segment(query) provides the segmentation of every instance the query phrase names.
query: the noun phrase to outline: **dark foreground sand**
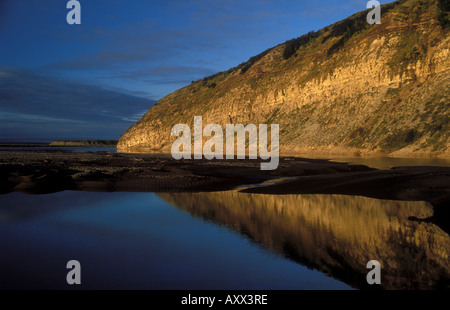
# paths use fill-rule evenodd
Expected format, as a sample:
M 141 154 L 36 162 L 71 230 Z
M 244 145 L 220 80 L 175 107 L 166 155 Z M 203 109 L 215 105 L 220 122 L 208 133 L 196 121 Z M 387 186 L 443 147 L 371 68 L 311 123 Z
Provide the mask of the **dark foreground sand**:
M 50 193 L 65 190 L 102 191 L 177 192 L 219 191 L 232 189 L 242 185 L 261 183 L 272 179 L 287 178 L 281 182 L 243 189 L 247 192 L 266 194 L 342 194 L 357 195 L 383 199 L 408 200 L 422 200 L 430 202 L 435 207 L 435 214 L 432 221 L 448 231 L 450 215 L 450 167 L 398 167 L 388 170 L 377 170 L 361 165 L 352 165 L 319 160 L 289 157 L 281 158 L 279 168 L 274 171 L 260 171 L 260 160 L 188 160 L 176 161 L 168 155 L 158 154 L 119 154 L 103 152 L 90 153 L 77 153 L 58 151 L 44 151 L 36 150 L 26 151 L 6 150 L 0 152 L 0 193 L 19 192 L 34 194 Z

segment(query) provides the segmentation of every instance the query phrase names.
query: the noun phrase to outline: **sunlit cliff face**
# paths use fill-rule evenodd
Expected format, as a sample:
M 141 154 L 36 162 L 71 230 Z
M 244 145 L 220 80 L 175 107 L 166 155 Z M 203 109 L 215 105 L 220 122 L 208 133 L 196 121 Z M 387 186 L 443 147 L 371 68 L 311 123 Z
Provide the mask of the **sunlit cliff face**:
M 227 124 L 280 124 L 280 151 L 281 155 L 290 153 L 375 154 L 389 153 L 404 157 L 430 155 L 450 157 L 448 116 L 442 111 L 448 111 L 450 78 L 448 73 L 450 66 L 450 39 L 448 29 L 442 27 L 437 19 L 437 0 L 423 0 L 419 7 L 416 0 L 396 1 L 393 9 L 383 8 L 381 25 L 367 25 L 364 11 L 312 34 L 289 57 L 285 57 L 285 51 L 292 45 L 287 42 L 261 53 L 242 65 L 195 82 L 166 96 L 148 111 L 142 119 L 125 132 L 118 144 L 119 151 L 126 152 L 160 150 L 168 153 L 174 140 L 170 135 L 172 126 L 182 123 L 192 125 L 193 116 L 202 116 L 205 123 L 223 126 Z
M 381 264 L 382 289 L 433 289 L 447 285 L 450 277 L 450 269 L 448 265 L 450 248 L 450 237 L 436 225 L 418 220 L 430 217 L 433 213 L 433 207 L 425 202 L 409 202 L 380 200 L 361 197 L 333 195 L 271 195 L 247 194 L 236 191 L 227 192 L 159 194 L 162 198 L 197 217 L 224 225 L 247 236 L 270 250 L 309 267 L 317 269 L 357 288 L 369 287 L 366 281 L 367 270 L 366 265 L 369 260 L 378 260 Z

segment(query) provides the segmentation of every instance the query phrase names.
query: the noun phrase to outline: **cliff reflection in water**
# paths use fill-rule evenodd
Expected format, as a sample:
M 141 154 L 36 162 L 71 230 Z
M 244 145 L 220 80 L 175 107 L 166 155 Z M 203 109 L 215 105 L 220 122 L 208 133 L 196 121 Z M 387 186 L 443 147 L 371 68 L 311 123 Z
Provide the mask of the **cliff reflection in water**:
M 174 205 L 189 212 L 194 216 L 226 226 L 243 234 L 267 248 L 301 264 L 316 269 L 357 288 L 367 287 L 366 278 L 367 273 L 366 264 L 371 259 L 380 261 L 382 269 L 382 289 L 428 289 L 447 287 L 450 276 L 449 260 L 450 244 L 450 236 L 434 224 L 408 219 L 412 217 L 423 219 L 433 215 L 433 207 L 428 203 L 379 200 L 362 197 L 333 195 L 266 195 L 241 193 L 236 191 L 209 193 L 164 193 L 159 196 Z

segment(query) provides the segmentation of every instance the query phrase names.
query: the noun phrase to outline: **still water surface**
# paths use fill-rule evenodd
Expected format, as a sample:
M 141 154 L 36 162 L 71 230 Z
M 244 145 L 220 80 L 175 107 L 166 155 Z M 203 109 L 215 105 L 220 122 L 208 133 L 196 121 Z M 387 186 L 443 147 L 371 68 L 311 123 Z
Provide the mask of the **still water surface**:
M 0 195 L 0 288 L 70 288 L 66 282 L 66 263 L 70 260 L 79 260 L 82 268 L 82 288 L 109 289 L 336 289 L 365 288 L 366 263 L 372 259 L 378 259 L 383 266 L 383 288 L 435 288 L 447 284 L 450 274 L 448 263 L 450 244 L 450 237 L 434 224 L 409 220 L 409 217 L 426 218 L 434 212 L 430 204 L 423 202 L 407 202 L 379 200 L 360 197 L 332 195 L 266 195 L 246 194 L 235 191 L 211 193 L 95 193 L 66 191 L 47 195 L 27 195 L 19 193 Z
M 35 150 L 44 151 L 60 151 L 77 152 L 75 153 L 82 152 L 107 152 L 116 153 L 117 151 L 116 147 L 0 147 L 0 150 L 13 151 L 37 151 Z
M 345 163 L 358 164 L 365 165 L 372 168 L 381 169 L 389 169 L 393 167 L 406 166 L 439 166 L 446 167 L 450 166 L 450 159 L 442 158 L 405 158 L 383 157 L 353 157 L 351 158 L 333 158 L 332 161 L 337 162 Z

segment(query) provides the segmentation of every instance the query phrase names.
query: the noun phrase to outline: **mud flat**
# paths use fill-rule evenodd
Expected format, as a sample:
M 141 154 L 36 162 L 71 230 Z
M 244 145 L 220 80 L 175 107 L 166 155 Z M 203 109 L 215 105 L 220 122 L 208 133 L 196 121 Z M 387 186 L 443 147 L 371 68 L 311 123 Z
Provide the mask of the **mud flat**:
M 377 170 L 366 166 L 332 162 L 324 159 L 310 159 L 294 157 L 281 157 L 279 168 L 274 171 L 260 171 L 260 160 L 175 160 L 168 154 L 128 154 L 101 152 L 74 153 L 55 150 L 34 150 L 28 151 L 0 150 L 0 194 L 16 191 L 33 194 L 49 193 L 66 190 L 97 191 L 162 192 L 205 192 L 230 190 L 242 186 L 243 192 L 265 194 L 337 194 L 361 196 L 383 199 L 429 201 L 435 208 L 435 220 L 448 231 L 448 225 L 450 198 L 450 167 L 397 167 L 387 170 Z M 245 186 L 251 184 L 262 184 L 258 186 Z M 278 178 L 283 181 L 272 182 Z

